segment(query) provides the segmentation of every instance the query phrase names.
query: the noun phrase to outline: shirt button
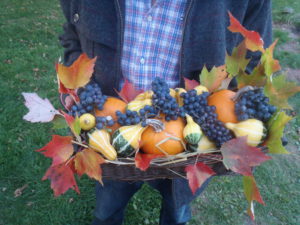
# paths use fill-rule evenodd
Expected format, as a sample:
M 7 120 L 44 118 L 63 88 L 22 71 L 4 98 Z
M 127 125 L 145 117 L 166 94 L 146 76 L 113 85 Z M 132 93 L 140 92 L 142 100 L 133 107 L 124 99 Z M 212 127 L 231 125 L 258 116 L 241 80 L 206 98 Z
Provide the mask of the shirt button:
M 143 58 L 141 58 L 140 61 L 141 64 L 144 64 L 145 63 L 145 59 Z
M 77 23 L 79 19 L 79 14 L 75 13 L 77 14 L 74 14 L 73 19 L 74 22 Z
M 147 18 L 150 23 L 152 20 L 152 16 L 149 15 Z

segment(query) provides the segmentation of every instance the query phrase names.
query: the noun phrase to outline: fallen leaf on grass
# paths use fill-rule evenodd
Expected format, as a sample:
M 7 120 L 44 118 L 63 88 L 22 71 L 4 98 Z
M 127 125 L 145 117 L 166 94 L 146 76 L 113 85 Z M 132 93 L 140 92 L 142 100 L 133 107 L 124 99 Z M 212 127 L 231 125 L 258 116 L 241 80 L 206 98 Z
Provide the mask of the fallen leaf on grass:
M 28 187 L 28 184 L 27 184 L 23 185 L 23 186 L 19 188 L 14 191 L 14 197 L 16 198 L 22 195 L 24 190 Z

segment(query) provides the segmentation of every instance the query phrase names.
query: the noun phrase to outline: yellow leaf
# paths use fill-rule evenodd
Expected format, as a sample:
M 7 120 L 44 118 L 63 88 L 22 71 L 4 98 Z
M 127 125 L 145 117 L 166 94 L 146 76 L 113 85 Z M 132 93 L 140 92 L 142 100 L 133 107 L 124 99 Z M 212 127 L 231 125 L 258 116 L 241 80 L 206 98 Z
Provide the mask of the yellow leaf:
M 58 78 L 65 87 L 69 89 L 76 89 L 84 86 L 89 82 L 94 70 L 94 65 L 96 61 L 96 57 L 92 59 L 88 58 L 88 56 L 84 53 L 78 57 L 78 59 L 70 66 L 63 66 L 65 65 L 59 63 L 56 67 L 57 69 Z

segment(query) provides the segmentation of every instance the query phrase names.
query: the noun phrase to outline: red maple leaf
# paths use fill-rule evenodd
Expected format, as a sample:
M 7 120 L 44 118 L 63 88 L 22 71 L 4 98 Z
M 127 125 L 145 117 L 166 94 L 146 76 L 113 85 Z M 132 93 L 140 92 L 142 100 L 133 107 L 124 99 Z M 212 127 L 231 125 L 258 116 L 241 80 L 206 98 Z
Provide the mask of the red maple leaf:
M 264 205 L 265 204 L 261 196 L 258 188 L 256 184 L 255 180 L 253 176 L 243 176 L 243 179 L 244 193 L 249 205 L 247 211 L 252 220 L 254 220 L 254 211 L 253 202 L 254 200 Z
M 101 164 L 105 162 L 105 161 L 100 155 L 93 150 L 91 149 L 84 149 L 76 154 L 74 160 L 75 168 L 78 175 L 81 176 L 86 173 L 90 178 L 93 178 L 97 180 L 101 183 L 102 183 L 102 171 L 100 165 Z
M 115 90 L 122 100 L 123 100 L 128 103 L 129 102 L 133 100 L 137 95 L 143 92 L 143 90 L 139 90 L 135 88 L 133 84 L 127 80 L 125 80 L 124 84 L 120 92 L 119 92 Z
M 80 192 L 75 179 L 73 172 L 69 165 L 61 164 L 60 165 L 52 166 L 47 170 L 42 180 L 50 179 L 51 181 L 51 188 L 53 189 L 55 197 L 56 196 L 58 196 L 64 193 L 70 188 L 74 189 L 77 193 L 81 193 Z
M 186 174 L 187 172 L 187 176 L 189 183 L 189 187 L 194 195 L 197 190 L 197 189 L 201 187 L 204 182 L 210 177 L 216 174 L 215 173 L 209 166 L 208 166 L 203 163 L 199 162 L 197 164 L 189 165 L 185 168 Z
M 240 24 L 240 22 L 229 12 L 228 12 L 230 19 L 230 25 L 228 28 L 231 32 L 238 33 L 240 33 L 245 39 L 246 48 L 252 51 L 259 51 L 264 52 L 264 44 L 263 40 L 259 34 L 258 32 L 248 30 Z
M 43 155 L 49 158 L 52 158 L 52 166 L 55 166 L 65 162 L 70 158 L 74 151 L 72 143 L 73 137 L 69 136 L 66 136 L 52 135 L 52 140 L 46 145 L 42 148 L 35 151 L 40 152 L 42 152 Z
M 271 157 L 264 154 L 259 148 L 250 146 L 246 143 L 247 137 L 245 136 L 243 137 L 239 137 L 231 140 L 222 145 L 221 150 L 221 152 L 223 156 L 223 162 L 227 169 L 230 169 L 235 172 L 247 176 L 252 176 L 251 166 L 252 167 L 257 166 L 261 164 L 263 162 L 267 160 L 271 159 Z
M 148 154 L 140 153 L 138 150 L 135 155 L 135 163 L 136 167 L 143 171 L 145 171 L 149 168 L 151 160 L 155 158 L 161 157 L 165 157 L 164 156 L 152 154 Z
M 184 77 L 185 88 L 186 90 L 190 90 L 198 86 L 199 84 L 199 82 L 195 80 L 191 80 L 187 78 Z

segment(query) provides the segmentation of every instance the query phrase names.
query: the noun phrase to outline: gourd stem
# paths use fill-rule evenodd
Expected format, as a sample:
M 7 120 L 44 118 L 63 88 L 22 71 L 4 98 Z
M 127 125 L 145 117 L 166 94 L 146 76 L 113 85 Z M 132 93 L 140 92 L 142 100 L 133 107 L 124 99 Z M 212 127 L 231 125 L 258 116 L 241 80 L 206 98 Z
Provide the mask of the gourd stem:
M 237 101 L 241 96 L 243 93 L 251 90 L 259 89 L 259 88 L 248 85 L 249 86 L 246 86 L 238 90 L 238 91 L 232 99 L 233 101 Z
M 157 133 L 162 132 L 165 128 L 165 127 L 162 121 L 155 119 L 146 119 L 146 124 L 152 126 Z

